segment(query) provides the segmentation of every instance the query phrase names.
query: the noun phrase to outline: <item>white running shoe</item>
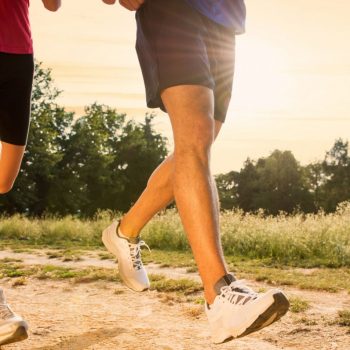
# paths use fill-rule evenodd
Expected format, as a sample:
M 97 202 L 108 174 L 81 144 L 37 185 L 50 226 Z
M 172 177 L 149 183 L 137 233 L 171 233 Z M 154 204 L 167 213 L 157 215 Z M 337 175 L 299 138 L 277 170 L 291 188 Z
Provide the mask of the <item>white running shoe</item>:
M 233 275 L 227 275 L 217 283 L 215 287 L 218 294 L 210 308 L 206 303 L 205 309 L 210 325 L 213 342 L 217 344 L 250 334 L 267 326 L 281 318 L 289 310 L 289 303 L 282 291 L 275 289 L 269 291 L 261 295 L 256 293 L 244 285 L 242 281 L 234 280 Z M 227 281 L 228 276 L 233 281 Z M 222 281 L 225 277 L 226 281 Z
M 116 256 L 118 261 L 119 273 L 126 286 L 135 291 L 143 291 L 150 288 L 150 284 L 146 270 L 143 265 L 141 259 L 141 246 L 146 246 L 149 250 L 149 248 L 145 242 L 137 239 L 136 243 L 132 243 L 126 238 L 121 237 L 118 233 L 118 229 L 119 225 L 118 222 L 114 222 L 102 232 L 102 240 L 108 251 Z
M 0 287 L 0 346 L 3 345 L 12 343 L 20 341 L 26 339 L 28 336 L 27 332 L 28 326 L 26 322 L 19 316 L 14 313 L 6 302 L 3 291 Z

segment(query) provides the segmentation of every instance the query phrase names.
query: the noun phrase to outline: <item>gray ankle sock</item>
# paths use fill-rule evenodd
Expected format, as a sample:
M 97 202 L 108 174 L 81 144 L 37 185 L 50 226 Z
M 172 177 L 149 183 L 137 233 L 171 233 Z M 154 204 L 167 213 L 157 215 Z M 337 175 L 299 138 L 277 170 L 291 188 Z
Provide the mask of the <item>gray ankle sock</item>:
M 221 288 L 225 286 L 229 286 L 232 282 L 236 281 L 236 279 L 232 273 L 230 273 L 223 276 L 223 277 L 218 280 L 214 286 L 214 289 L 217 295 L 220 295 L 221 293 Z M 211 305 L 208 302 L 207 305 L 207 306 L 209 310 Z
M 220 295 L 221 293 L 221 289 L 222 287 L 230 285 L 232 282 L 236 281 L 236 279 L 232 273 L 230 273 L 223 276 L 223 277 L 218 280 L 214 286 L 214 289 L 217 295 Z

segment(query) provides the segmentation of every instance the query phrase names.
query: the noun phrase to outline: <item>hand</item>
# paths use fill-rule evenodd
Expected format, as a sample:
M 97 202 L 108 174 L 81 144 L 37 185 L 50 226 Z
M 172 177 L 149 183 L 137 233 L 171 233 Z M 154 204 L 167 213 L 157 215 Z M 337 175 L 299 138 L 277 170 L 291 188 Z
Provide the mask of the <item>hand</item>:
M 139 9 L 145 1 L 146 0 L 119 0 L 120 5 L 121 5 L 127 9 L 131 11 L 135 11 Z
M 61 4 L 61 0 L 42 0 L 43 3 L 46 9 L 50 11 L 56 11 L 60 8 Z
M 116 0 L 101 0 L 106 4 L 111 5 L 115 4 Z

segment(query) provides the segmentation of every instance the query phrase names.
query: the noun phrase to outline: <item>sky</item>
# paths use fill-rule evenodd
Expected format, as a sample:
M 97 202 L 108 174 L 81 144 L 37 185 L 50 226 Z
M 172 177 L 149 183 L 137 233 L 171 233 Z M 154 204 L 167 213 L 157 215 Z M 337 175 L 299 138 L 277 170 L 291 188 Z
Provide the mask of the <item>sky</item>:
M 268 156 L 274 149 L 291 150 L 302 165 L 321 160 L 337 138 L 350 139 L 350 0 L 246 0 L 247 10 L 247 33 L 236 37 L 236 67 L 233 94 L 226 122 L 212 152 L 212 172 L 216 174 L 240 169 L 247 158 L 255 159 Z M 81 115 L 84 106 L 96 102 L 107 104 L 137 120 L 141 120 L 147 111 L 142 77 L 135 50 L 136 25 L 133 13 L 124 9 L 119 5 L 107 6 L 100 0 L 62 0 L 63 6 L 56 14 L 46 11 L 39 0 L 32 0 L 30 10 L 36 58 L 52 70 L 56 86 L 63 91 L 59 103 Z M 156 109 L 155 128 L 169 139 L 169 148 L 172 149 L 172 133 L 167 115 Z

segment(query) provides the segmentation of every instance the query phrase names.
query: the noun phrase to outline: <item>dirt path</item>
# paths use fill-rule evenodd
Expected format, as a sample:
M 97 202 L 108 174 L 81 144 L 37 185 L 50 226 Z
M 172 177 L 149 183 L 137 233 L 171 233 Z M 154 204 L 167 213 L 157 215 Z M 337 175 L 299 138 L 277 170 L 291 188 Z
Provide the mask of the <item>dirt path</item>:
M 208 325 L 201 306 L 186 303 L 169 305 L 160 299 L 157 292 L 133 293 L 121 285 L 103 281 L 89 284 L 73 284 L 68 281 L 57 281 L 28 279 L 27 284 L 13 288 L 11 279 L 2 279 L 0 283 L 5 290 L 8 299 L 18 312 L 26 318 L 30 325 L 30 338 L 23 343 L 1 347 L 5 350 L 113 350 L 117 349 L 168 350 L 235 349 L 244 350 L 275 350 L 279 349 L 294 350 L 350 350 L 350 335 L 345 328 L 329 324 L 335 317 L 338 310 L 350 307 L 350 296 L 346 293 L 338 293 L 334 294 L 299 290 L 291 288 L 285 289 L 289 295 L 298 295 L 310 302 L 311 308 L 303 314 L 289 314 L 279 322 L 260 332 L 219 346 L 211 346 Z M 0 252 L 0 260 L 4 257 L 22 259 L 24 264 L 63 264 L 67 266 L 85 266 L 114 267 L 114 262 L 85 257 L 83 261 L 75 262 L 66 262 L 35 255 Z M 181 269 L 175 269 L 170 277 L 196 276 Z M 161 269 L 152 265 L 152 272 L 168 274 L 170 269 Z M 265 285 L 251 282 L 251 286 L 260 287 Z
M 6 258 L 17 259 L 21 260 L 23 264 L 28 265 L 49 265 L 80 268 L 89 267 L 109 268 L 112 269 L 116 268 L 116 262 L 108 259 L 102 260 L 97 256 L 96 252 L 90 252 L 89 255 L 81 255 L 81 260 L 75 261 L 63 261 L 59 259 L 51 259 L 45 254 L 39 255 L 35 254 L 23 253 L 15 253 L 11 251 L 0 251 L 0 260 Z M 198 275 L 194 273 L 187 273 L 185 268 L 160 268 L 159 265 L 153 264 L 148 264 L 147 269 L 148 273 L 159 273 L 167 275 L 167 277 L 175 279 L 184 278 L 192 278 L 198 281 L 201 281 Z

